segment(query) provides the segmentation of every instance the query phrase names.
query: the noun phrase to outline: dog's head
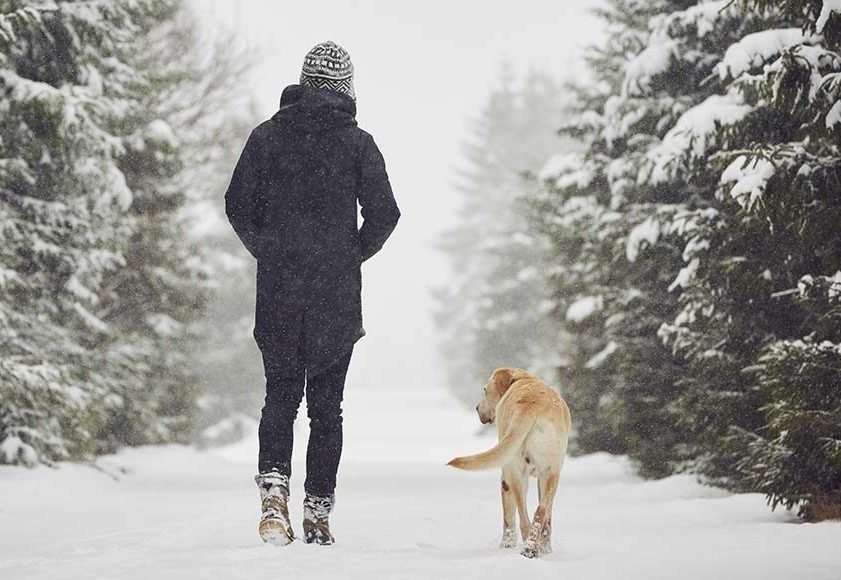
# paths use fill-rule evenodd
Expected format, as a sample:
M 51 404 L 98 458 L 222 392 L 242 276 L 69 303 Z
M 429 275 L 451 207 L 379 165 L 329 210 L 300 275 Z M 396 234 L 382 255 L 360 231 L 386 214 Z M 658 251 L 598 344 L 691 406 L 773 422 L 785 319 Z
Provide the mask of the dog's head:
M 484 393 L 482 398 L 476 408 L 480 421 L 484 424 L 493 423 L 497 417 L 495 411 L 498 403 L 515 379 L 515 369 L 507 368 L 499 368 L 493 372 L 488 382 L 484 387 Z

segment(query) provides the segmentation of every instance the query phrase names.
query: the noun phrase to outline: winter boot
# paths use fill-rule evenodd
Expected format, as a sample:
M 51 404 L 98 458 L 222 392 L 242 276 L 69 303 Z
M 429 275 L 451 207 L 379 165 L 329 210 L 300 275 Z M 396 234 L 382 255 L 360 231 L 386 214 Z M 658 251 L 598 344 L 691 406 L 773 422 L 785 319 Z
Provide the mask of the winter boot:
M 304 512 L 303 529 L 306 543 L 313 543 L 323 545 L 330 545 L 336 541 L 330 531 L 328 518 L 333 508 L 335 497 L 334 495 L 322 496 L 317 496 L 307 493 L 304 502 Z
M 281 546 L 286 545 L 294 540 L 294 534 L 290 522 L 287 502 L 289 494 L 289 477 L 275 470 L 259 474 L 254 478 L 260 492 L 262 511 L 262 515 L 258 529 L 260 536 L 264 542 Z

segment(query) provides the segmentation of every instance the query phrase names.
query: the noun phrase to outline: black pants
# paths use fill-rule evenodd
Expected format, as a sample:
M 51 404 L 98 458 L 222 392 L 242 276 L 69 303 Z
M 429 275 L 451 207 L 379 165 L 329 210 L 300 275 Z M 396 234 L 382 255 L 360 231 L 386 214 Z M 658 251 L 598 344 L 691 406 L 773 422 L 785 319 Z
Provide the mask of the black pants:
M 305 490 L 309 494 L 323 496 L 333 494 L 336 484 L 336 477 L 342 449 L 342 401 L 345 380 L 352 353 L 352 348 L 330 367 L 317 375 L 309 377 L 302 362 L 294 373 L 281 373 L 276 371 L 270 353 L 263 353 L 266 376 L 266 395 L 259 428 L 259 452 L 258 469 L 261 474 L 276 468 L 281 474 L 291 476 L 291 460 L 293 444 L 293 425 L 306 387 L 307 410 L 310 421 L 310 434 L 307 452 Z

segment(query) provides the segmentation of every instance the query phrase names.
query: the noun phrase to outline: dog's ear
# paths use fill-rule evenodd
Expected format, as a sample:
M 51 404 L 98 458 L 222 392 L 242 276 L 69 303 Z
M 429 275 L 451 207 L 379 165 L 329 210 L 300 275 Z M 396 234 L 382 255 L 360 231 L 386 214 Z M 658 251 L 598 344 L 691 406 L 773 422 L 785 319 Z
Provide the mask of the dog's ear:
M 511 369 L 507 368 L 501 368 L 494 371 L 493 380 L 496 386 L 499 396 L 502 397 L 508 389 L 513 381 L 513 374 Z

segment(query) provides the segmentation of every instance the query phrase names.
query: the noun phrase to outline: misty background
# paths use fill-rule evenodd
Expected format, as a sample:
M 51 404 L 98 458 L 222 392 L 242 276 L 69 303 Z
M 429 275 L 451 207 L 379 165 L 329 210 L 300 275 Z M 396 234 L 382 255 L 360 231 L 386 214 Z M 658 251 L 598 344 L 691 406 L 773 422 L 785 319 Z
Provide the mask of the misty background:
M 441 389 L 447 376 L 437 351 L 441 343 L 433 324 L 434 290 L 446 286 L 452 277 L 452 267 L 440 247 L 442 234 L 457 223 L 463 201 L 458 192 L 460 173 L 468 167 L 466 144 L 494 88 L 509 82 L 521 87 L 529 75 L 544 74 L 555 81 L 554 114 L 535 120 L 543 140 L 538 166 L 551 154 L 561 110 L 561 84 L 584 74 L 581 50 L 602 31 L 590 4 L 526 1 L 514 12 L 506 4 L 471 1 L 412 4 L 369 1 L 319 3 L 317 15 L 308 4 L 293 2 L 200 0 L 193 2 L 209 34 L 228 36 L 252 66 L 235 91 L 251 99 L 255 122 L 270 117 L 277 109 L 282 88 L 298 81 L 303 56 L 310 47 L 329 38 L 348 49 L 354 62 L 359 124 L 374 135 L 386 159 L 390 179 L 403 215 L 397 230 L 380 254 L 364 266 L 363 302 L 366 337 L 357 344 L 349 375 L 349 388 L 388 387 L 397 397 L 403 389 Z M 246 394 L 250 410 L 255 397 L 261 397 L 259 354 L 249 337 L 239 336 L 247 346 L 247 358 L 237 357 L 203 375 L 211 392 L 235 391 Z M 229 227 L 218 205 L 207 212 L 200 227 L 226 232 Z M 242 311 L 252 312 L 253 292 L 238 296 Z M 253 279 L 253 265 L 236 275 Z M 481 383 L 464 385 L 477 393 Z M 232 306 L 222 303 L 217 306 L 224 311 Z

